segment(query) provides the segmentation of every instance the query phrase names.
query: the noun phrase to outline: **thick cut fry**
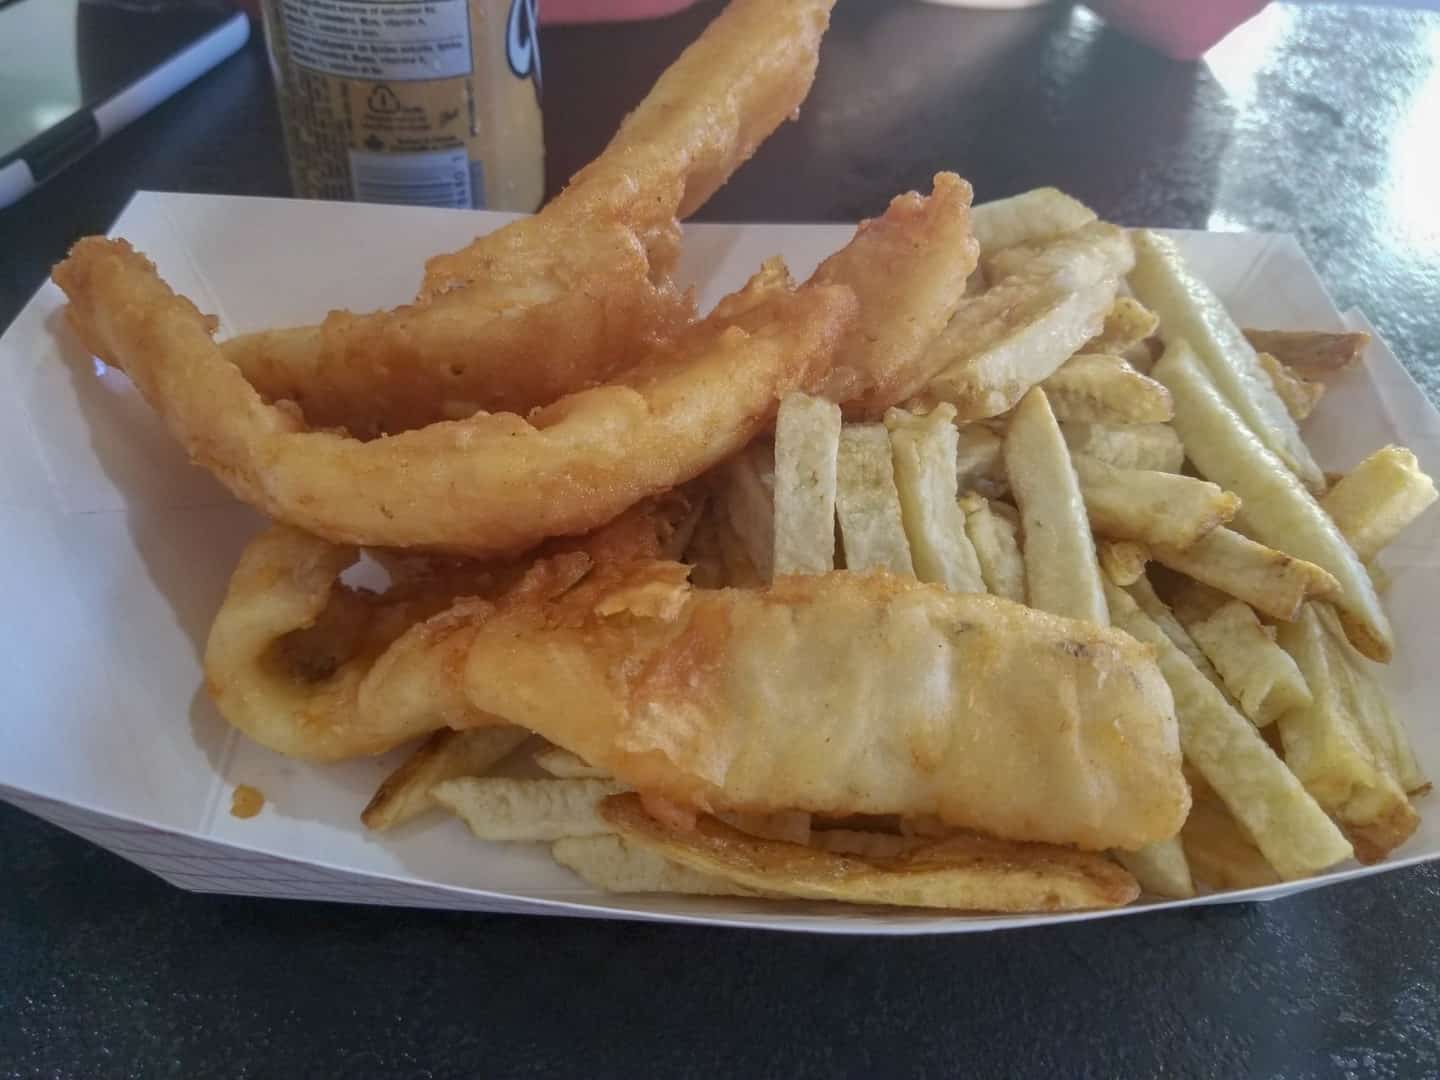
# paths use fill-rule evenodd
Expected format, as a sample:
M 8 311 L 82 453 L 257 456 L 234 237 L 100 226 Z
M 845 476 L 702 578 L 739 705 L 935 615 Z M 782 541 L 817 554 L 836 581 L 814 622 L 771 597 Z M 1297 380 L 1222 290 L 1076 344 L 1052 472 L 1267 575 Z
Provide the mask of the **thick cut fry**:
M 1003 454 L 1003 437 L 983 424 L 969 423 L 957 428 L 957 487 L 960 492 L 974 491 L 988 498 L 1000 498 L 1008 492 L 1008 480 L 1005 476 Z
M 1388 446 L 1373 453 L 1332 486 L 1321 499 L 1321 505 L 1361 560 L 1370 561 L 1437 499 L 1434 481 L 1420 470 L 1416 456 L 1407 448 Z
M 1218 674 L 1202 651 L 1189 635 L 1172 611 L 1156 593 L 1148 577 L 1142 574 L 1126 591 L 1145 615 L 1160 629 L 1171 642 L 1209 681 L 1223 692 L 1224 688 Z
M 1154 843 L 1134 852 L 1115 852 L 1116 859 L 1135 877 L 1144 893 L 1176 900 L 1195 896 L 1195 889 L 1185 851 L 1178 836 Z
M 859 571 L 881 568 L 907 577 L 914 574 L 912 556 L 904 528 L 899 494 L 895 481 L 889 435 L 882 424 L 846 425 L 841 432 L 837 465 L 837 513 L 847 569 Z
M 993 594 L 1023 604 L 1026 598 L 1025 566 L 1016 525 L 1007 518 L 994 512 L 988 500 L 971 492 L 961 498 L 960 504 L 965 513 L 965 527 L 975 551 L 986 588 Z
M 1312 795 L 1340 823 L 1355 846 L 1356 857 L 1367 864 L 1378 861 L 1413 834 L 1419 819 L 1396 778 L 1389 773 L 1372 749 L 1355 712 L 1355 697 L 1347 685 L 1349 677 L 1343 655 L 1329 638 L 1312 604 L 1305 606 L 1296 622 L 1280 626 L 1279 641 L 1299 665 L 1311 692 L 1314 703 L 1288 711 L 1277 721 L 1288 765 Z
M 725 511 L 731 531 L 743 547 L 749 561 L 762 581 L 769 581 L 774 575 L 774 547 L 777 524 L 775 515 L 776 499 L 775 450 L 768 441 L 760 440 L 750 445 L 726 466 L 723 477 Z
M 606 771 L 591 766 L 578 756 L 559 746 L 548 745 L 535 752 L 533 757 L 534 763 L 551 776 L 560 779 L 612 779 Z
M 1225 600 L 1213 611 L 1201 613 L 1183 603 L 1177 603 L 1175 611 L 1188 632 L 1217 670 L 1226 688 L 1245 714 L 1259 727 L 1264 727 L 1289 709 L 1311 705 L 1311 693 L 1295 662 L 1268 634 L 1250 607 L 1238 600 Z
M 1393 634 L 1370 577 L 1359 557 L 1312 495 L 1248 427 L 1211 381 L 1192 350 L 1181 340 L 1169 345 L 1154 373 L 1171 391 L 1176 403 L 1176 427 L 1198 472 L 1242 498 L 1247 530 L 1260 541 L 1299 558 L 1313 562 L 1334 576 L 1340 587 L 1333 600 L 1341 612 L 1347 633 L 1363 654 L 1378 662 L 1387 662 L 1393 649 Z
M 1123 356 L 1155 334 L 1159 325 L 1158 316 L 1132 297 L 1119 295 L 1106 315 L 1101 331 L 1097 336 L 1086 343 L 1081 352 L 1119 355 Z
M 1133 585 L 1144 576 L 1146 566 L 1151 557 L 1149 549 L 1145 544 L 1134 541 L 1097 538 L 1096 543 L 1098 560 L 1102 570 L 1114 584 L 1127 588 Z
M 947 826 L 973 828 L 1012 839 L 1074 844 L 1092 850 L 1135 847 L 1176 834 L 1188 807 L 1168 692 L 1149 651 L 1118 631 L 1043 614 L 991 596 L 959 593 L 891 575 L 848 572 L 789 577 L 761 590 L 696 590 L 683 583 L 684 566 L 651 564 L 597 571 L 561 599 L 499 612 L 476 628 L 467 663 L 466 690 L 472 705 L 537 732 L 655 799 L 692 811 L 804 811 L 830 817 L 857 814 L 935 815 Z
M 1132 424 L 1163 423 L 1173 419 L 1173 406 L 1169 393 L 1161 384 L 1137 371 L 1117 355 L 1081 352 L 1073 356 L 1042 383 L 1060 422 Z
M 965 514 L 958 505 L 956 468 L 957 440 L 953 406 L 941 405 L 922 417 L 897 409 L 888 410 L 884 418 L 891 444 L 894 470 L 902 509 L 902 518 L 916 574 L 921 581 L 937 582 L 956 592 L 985 592 L 986 588 L 977 555 L 966 530 Z
M 1005 443 L 1006 468 L 1022 521 L 1028 604 L 1042 610 L 1103 625 L 1109 624 L 1094 543 L 1079 486 L 1068 449 L 1051 412 L 1044 391 L 1037 388 L 1026 395 L 1010 421 Z
M 617 835 L 610 834 L 561 838 L 552 844 L 551 853 L 556 862 L 572 871 L 588 883 L 607 892 L 622 894 L 652 893 L 689 895 L 754 897 L 768 895 L 735 884 L 717 876 L 696 871 L 671 861 L 649 849 Z
M 931 347 L 934 376 L 919 397 L 919 403 L 927 406 L 944 400 L 955 405 L 961 420 L 984 419 L 1008 411 L 1033 386 L 1048 377 L 1087 340 L 1098 332 L 1115 297 L 1118 281 L 1132 263 L 1133 254 L 1125 231 L 1100 222 L 1056 241 L 1028 262 L 1024 271 L 963 302 L 949 324 Z
M 1156 649 L 1158 662 L 1174 694 L 1182 744 L 1186 759 L 1220 797 L 1284 880 L 1292 880 L 1315 874 L 1352 856 L 1351 846 L 1311 796 L 1250 723 L 1233 708 L 1221 693 L 1186 657 L 1124 591 L 1112 585 L 1106 589 L 1111 613 L 1119 627 Z
M 1103 857 L 1056 847 L 1006 842 L 973 835 L 954 836 L 890 857 L 845 856 L 813 848 L 750 837 L 711 817 L 701 817 L 690 831 L 669 830 L 647 814 L 638 795 L 606 799 L 601 811 L 626 840 L 699 872 L 723 878 L 747 888 L 808 899 L 993 912 L 1053 911 L 1118 906 L 1134 899 L 1139 891 L 1132 877 Z
M 737 451 L 770 425 L 783 395 L 816 379 L 855 317 L 855 298 L 842 288 L 792 291 L 780 266 L 771 266 L 710 315 L 615 383 L 569 395 L 525 418 L 509 414 L 484 414 L 368 442 L 304 428 L 290 411 L 266 405 L 214 345 L 209 321 L 162 282 L 151 264 L 123 242 L 91 238 L 79 242 L 53 275 L 70 296 L 70 317 L 88 346 L 115 357 L 193 459 L 211 469 L 237 496 L 280 520 L 335 542 L 423 548 L 477 556 L 511 555 L 551 536 L 579 535 L 598 527 L 638 501 L 687 481 Z
M 1170 349 L 1183 340 L 1189 344 L 1220 396 L 1241 419 L 1247 430 L 1312 492 L 1324 491 L 1323 474 L 1300 435 L 1298 428 L 1256 357 L 1256 351 L 1236 326 L 1215 294 L 1187 268 L 1174 241 L 1145 229 L 1134 233 L 1135 265 L 1129 280 L 1136 297 L 1158 314 L 1161 321 L 1161 335 Z M 1179 433 L 1193 456 L 1195 447 L 1182 426 Z
M 1279 876 L 1219 799 L 1207 790 L 1196 791 L 1190 816 L 1181 832 L 1182 844 L 1195 880 L 1208 889 L 1223 891 L 1262 887 L 1281 883 Z
M 1187 549 L 1236 514 L 1241 501 L 1215 484 L 1173 473 L 1115 468 L 1096 458 L 1075 454 L 1072 459 L 1090 524 L 1098 535 Z
M 603 779 L 547 779 L 527 780 L 493 777 L 447 779 L 432 789 L 432 798 L 464 820 L 476 838 L 493 841 L 551 841 L 566 837 L 588 836 L 614 832 L 614 828 L 598 814 L 598 805 L 604 798 L 626 790 L 622 785 Z
M 1184 448 L 1174 428 L 1167 424 L 1122 425 L 1081 423 L 1062 423 L 1062 431 L 1072 453 L 1088 455 L 1115 467 L 1174 473 L 1180 472 L 1185 456 Z
M 970 186 L 952 173 L 936 174 L 933 193 L 924 199 L 913 191 L 895 198 L 883 216 L 862 223 L 851 243 L 821 263 L 810 283 L 850 287 L 859 300 L 859 321 L 840 343 L 820 394 L 844 404 L 847 417 L 878 419 L 887 407 L 912 397 L 943 365 L 943 359 L 928 348 L 950 320 L 963 298 L 966 279 L 975 266 L 978 248 L 969 230 Z
M 1338 589 L 1338 584 L 1328 572 L 1313 564 L 1268 547 L 1224 526 L 1213 530 L 1187 549 L 1161 545 L 1152 545 L 1152 556 L 1161 564 L 1242 601 L 1270 618 L 1285 621 L 1293 621 L 1305 599 L 1332 596 Z
M 1242 332 L 1255 350 L 1271 354 L 1283 364 L 1308 377 L 1322 377 L 1342 371 L 1357 364 L 1369 342 L 1369 334 L 1361 332 L 1341 332 L 1262 330 L 1246 328 Z
M 834 568 L 835 544 L 835 512 L 841 416 L 839 407 L 821 398 L 794 393 L 782 401 L 777 420 L 775 443 L 774 520 L 774 576 L 804 573 L 824 573 Z
M 1326 388 L 1324 383 L 1305 379 L 1297 375 L 1269 353 L 1259 352 L 1256 357 L 1293 419 L 1298 422 L 1308 418 L 1324 395 Z
M 1095 213 L 1072 197 L 1052 187 L 1029 190 L 1014 196 L 977 205 L 972 210 L 972 228 L 982 251 L 989 252 L 1019 244 L 1051 240 L 1096 221 Z
M 370 829 L 383 830 L 399 825 L 435 807 L 430 791 L 437 783 L 458 777 L 481 775 L 507 756 L 530 736 L 523 728 L 495 727 L 457 731 L 446 729 L 433 733 L 381 785 L 361 815 L 362 822 Z

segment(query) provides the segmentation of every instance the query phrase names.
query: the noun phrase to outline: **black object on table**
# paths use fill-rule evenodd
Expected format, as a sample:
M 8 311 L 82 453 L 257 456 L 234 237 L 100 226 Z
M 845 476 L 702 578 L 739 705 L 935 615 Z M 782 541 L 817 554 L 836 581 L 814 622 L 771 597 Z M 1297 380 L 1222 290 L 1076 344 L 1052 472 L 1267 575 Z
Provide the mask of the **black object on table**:
M 1263 905 L 1222 906 L 1061 927 L 942 939 L 831 939 L 635 924 L 363 908 L 187 895 L 83 841 L 0 805 L 0 1075 L 531 1075 L 1416 1076 L 1440 1073 L 1440 868 L 1412 868 Z M 1211 65 L 1177 65 L 1110 33 L 1080 8 L 989 15 L 915 4 L 846 1 L 826 42 L 821 74 L 799 123 L 785 127 L 698 216 L 715 220 L 855 220 L 944 167 L 971 178 L 981 199 L 1055 183 L 1120 223 L 1292 231 L 1341 306 L 1361 306 L 1434 395 L 1440 381 L 1440 233 L 1435 81 L 1440 74 L 1440 15 L 1321 5 L 1277 6 Z M 74 238 L 106 228 L 136 188 L 285 196 L 289 189 L 268 72 L 259 42 L 0 217 L 0 326 L 10 321 Z M 710 2 L 678 18 L 629 26 L 547 30 L 544 36 L 550 188 L 591 157 L 660 71 L 716 10 Z

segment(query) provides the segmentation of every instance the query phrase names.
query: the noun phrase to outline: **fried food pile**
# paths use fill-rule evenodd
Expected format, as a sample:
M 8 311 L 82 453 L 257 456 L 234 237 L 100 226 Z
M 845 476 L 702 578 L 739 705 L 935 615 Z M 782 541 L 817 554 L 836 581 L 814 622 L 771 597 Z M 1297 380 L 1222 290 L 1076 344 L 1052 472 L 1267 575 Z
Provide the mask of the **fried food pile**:
M 206 688 L 229 723 L 276 752 L 322 764 L 417 743 L 361 815 L 368 828 L 388 829 L 444 806 L 485 840 L 548 842 L 556 860 L 606 890 L 812 899 L 1003 912 L 1080 909 L 1307 877 L 1352 857 L 1381 859 L 1416 828 L 1411 797 L 1429 787 L 1373 674 L 1396 644 L 1379 598 L 1377 554 L 1436 497 L 1410 452 L 1390 446 L 1335 480 L 1316 467 L 1297 425 L 1366 343 L 1349 335 L 1241 331 L 1165 237 L 1118 228 L 1052 188 L 972 209 L 969 185 L 940 172 L 929 194 L 902 193 L 801 283 L 775 258 L 703 317 L 671 276 L 682 242 L 680 226 L 806 97 L 833 0 L 734 0 L 626 119 L 609 146 L 542 211 L 429 261 L 412 304 L 216 341 L 216 326 L 123 240 L 83 239 L 54 271 L 74 327 L 92 353 L 124 370 L 188 454 L 275 523 L 243 552 L 205 649 Z M 389 579 L 379 592 L 344 580 L 363 561 Z

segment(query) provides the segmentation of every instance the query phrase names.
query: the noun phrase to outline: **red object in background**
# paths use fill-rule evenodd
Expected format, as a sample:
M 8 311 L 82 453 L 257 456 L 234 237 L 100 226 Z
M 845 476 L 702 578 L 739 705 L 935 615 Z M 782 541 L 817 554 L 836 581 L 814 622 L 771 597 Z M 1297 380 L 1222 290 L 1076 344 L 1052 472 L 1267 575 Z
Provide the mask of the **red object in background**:
M 542 24 L 575 23 L 589 23 L 611 21 L 627 21 L 652 18 L 673 14 L 693 5 L 697 0 L 539 0 L 539 17 Z
M 1267 0 L 1086 0 L 1086 5 L 1114 26 L 1166 55 L 1179 60 L 1195 60 L 1237 27 L 1257 14 L 1266 6 Z

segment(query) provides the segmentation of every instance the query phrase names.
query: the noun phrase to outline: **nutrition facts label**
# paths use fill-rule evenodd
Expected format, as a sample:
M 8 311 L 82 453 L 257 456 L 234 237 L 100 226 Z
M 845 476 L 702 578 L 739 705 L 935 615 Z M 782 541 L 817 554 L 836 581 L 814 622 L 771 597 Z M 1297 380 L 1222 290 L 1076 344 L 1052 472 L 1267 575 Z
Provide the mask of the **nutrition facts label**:
M 279 0 L 291 55 L 296 64 L 312 70 L 341 77 L 393 81 L 433 80 L 467 75 L 471 70 L 469 0 Z

